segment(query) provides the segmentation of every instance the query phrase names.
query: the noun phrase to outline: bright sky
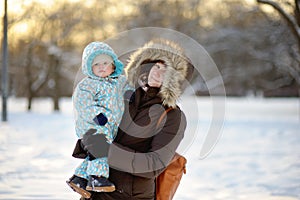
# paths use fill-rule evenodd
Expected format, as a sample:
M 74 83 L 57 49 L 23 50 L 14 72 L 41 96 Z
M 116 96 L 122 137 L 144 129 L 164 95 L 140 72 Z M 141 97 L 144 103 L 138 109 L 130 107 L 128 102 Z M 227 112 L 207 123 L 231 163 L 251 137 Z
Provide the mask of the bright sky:
M 33 2 L 37 2 L 43 4 L 48 7 L 52 7 L 50 6 L 58 0 L 46 0 L 48 1 L 42 0 L 7 0 L 8 8 L 8 12 L 12 12 L 14 13 L 21 12 L 23 6 L 29 5 Z M 4 13 L 4 0 L 0 4 L 0 16 L 2 17 Z M 62 1 L 77 2 L 81 1 L 87 4 L 88 4 L 90 0 L 60 0 L 60 2 Z M 254 5 L 257 4 L 256 0 L 242 0 L 245 2 L 250 5 Z M 270 12 L 271 10 L 274 11 L 272 10 L 274 9 L 269 6 L 262 6 L 265 11 Z M 210 2 L 213 4 L 217 3 L 221 0 L 211 0 Z M 127 3 L 123 4 L 126 5 L 126 4 Z
M 37 2 L 45 5 L 51 7 L 52 4 L 55 3 L 55 0 L 46 0 L 48 1 L 42 0 L 7 0 L 8 10 L 8 12 L 12 12 L 16 13 L 22 11 L 22 7 L 28 5 L 29 5 L 34 2 Z M 4 0 L 1 2 L 0 7 L 1 10 L 0 13 L 2 17 L 4 13 Z M 82 0 L 67 0 L 71 2 L 77 2 Z M 62 1 L 64 0 L 60 0 Z
M 42 0 L 7 0 L 7 4 L 8 18 L 10 13 L 15 13 L 22 12 L 23 8 L 33 3 L 34 2 L 41 3 L 39 4 L 45 5 L 45 7 L 51 8 L 53 4 L 58 1 L 60 2 L 63 1 L 76 2 L 81 1 L 83 0 L 46 0 L 48 1 Z M 28 31 L 28 24 L 25 22 L 21 22 L 14 26 L 12 30 L 14 33 L 13 29 L 18 30 L 16 31 L 20 34 L 25 33 Z M 2 24 L 2 19 L 4 15 L 4 0 L 0 2 L 0 12 L 1 22 L 0 24 Z M 1 25 L 0 30 L 2 30 L 2 26 Z M 89 1 L 87 0 L 88 1 L 83 1 L 86 3 Z
M 41 2 L 46 4 L 50 4 L 48 3 L 53 1 L 51 0 L 44 1 L 42 0 L 7 0 L 7 8 L 9 13 L 12 12 L 16 13 L 22 11 L 22 6 L 31 4 L 33 2 Z M 0 14 L 1 12 L 1 16 L 3 16 L 4 12 L 4 0 L 3 1 L 2 3 L 1 1 L 0 10 L 1 8 Z
M 50 8 L 53 6 L 52 5 L 59 1 L 59 2 L 63 1 L 76 2 L 83 2 L 88 5 L 90 3 L 94 0 L 46 0 L 48 1 L 42 0 L 7 0 L 8 8 L 8 14 L 11 13 L 17 13 L 22 12 L 23 8 L 35 2 L 36 2 L 46 6 L 44 7 Z M 15 29 L 19 31 L 16 31 L 21 34 L 27 32 L 29 27 L 27 23 L 26 22 L 22 22 L 15 26 Z M 4 0 L 0 2 L 0 15 L 1 21 L 4 14 Z M 256 5 L 258 5 L 257 4 L 256 0 L 243 0 L 243 2 L 251 6 Z M 266 12 L 272 12 L 275 10 L 270 6 L 259 6 Z M 214 7 L 213 5 L 217 3 L 221 0 L 211 0 L 204 3 L 207 4 L 211 4 L 212 7 Z M 129 9 L 130 6 L 128 2 L 124 1 L 122 6 L 123 8 L 128 7 L 128 11 Z M 112 7 L 109 9 L 113 9 L 116 7 Z M 2 27 L 0 27 L 1 31 Z
M 94 2 L 94 0 L 46 0 L 48 1 L 42 0 L 7 0 L 8 8 L 8 13 L 17 13 L 22 11 L 23 7 L 31 4 L 34 2 L 41 3 L 39 4 L 45 5 L 45 7 L 51 8 L 51 6 L 57 2 L 67 1 L 70 2 L 81 2 L 85 4 L 86 5 L 88 5 Z M 1 18 L 4 14 L 4 0 L 0 4 L 0 16 Z M 127 11 L 130 7 L 126 1 L 122 2 L 119 2 L 119 5 L 122 5 L 122 7 L 127 9 Z
M 50 7 L 51 5 L 51 4 L 55 3 L 56 0 L 46 0 L 48 1 L 42 0 L 7 0 L 8 7 L 8 11 L 10 12 L 14 12 L 16 13 L 21 11 L 22 10 L 22 6 L 31 4 L 33 2 L 37 2 L 41 3 Z M 0 12 L 1 16 L 3 16 L 4 10 L 4 0 L 0 4 Z M 256 0 L 243 0 L 246 2 L 251 5 L 256 4 Z M 85 1 L 83 2 L 88 3 L 88 0 L 68 0 L 66 1 L 74 2 Z

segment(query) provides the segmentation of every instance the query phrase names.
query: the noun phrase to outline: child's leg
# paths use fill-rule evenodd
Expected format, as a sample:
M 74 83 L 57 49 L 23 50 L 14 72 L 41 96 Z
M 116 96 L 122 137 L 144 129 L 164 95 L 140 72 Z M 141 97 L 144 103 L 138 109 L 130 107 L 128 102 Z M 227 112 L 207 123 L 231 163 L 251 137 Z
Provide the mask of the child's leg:
M 85 198 L 90 198 L 91 194 L 91 193 L 86 190 L 86 188 L 88 181 L 88 176 L 86 172 L 89 160 L 88 156 L 80 165 L 76 168 L 75 173 L 67 182 L 67 183 L 74 191 L 78 193 Z
M 86 174 L 89 175 L 102 176 L 106 178 L 108 178 L 109 174 L 109 167 L 107 157 L 102 157 L 104 158 L 97 158 L 93 160 L 89 161 L 88 161 L 86 170 Z
M 89 157 L 88 157 L 86 158 L 85 158 L 83 162 L 75 169 L 75 173 L 73 173 L 77 176 L 85 179 L 88 180 L 88 176 L 87 169 L 88 169 Z
M 102 157 L 104 158 L 98 158 L 88 162 L 87 172 L 89 175 L 89 180 L 86 189 L 91 191 L 100 192 L 113 192 L 115 189 L 115 187 L 113 183 L 112 183 L 107 179 L 109 175 L 109 166 L 107 162 L 107 157 Z
M 97 157 L 99 158 L 90 159 L 87 163 L 87 165 L 85 171 L 87 175 L 93 175 L 95 176 L 108 178 L 109 174 L 109 168 L 108 161 L 107 157 L 100 157 L 102 158 Z M 114 136 L 109 130 L 108 132 L 105 128 L 105 132 L 100 134 L 105 136 L 106 137 L 101 137 L 101 141 L 105 142 L 106 143 L 111 144 L 113 140 L 113 136 Z M 101 151 L 100 141 L 98 141 L 99 145 L 99 149 L 95 148 L 97 151 Z M 93 152 L 88 152 L 91 153 Z

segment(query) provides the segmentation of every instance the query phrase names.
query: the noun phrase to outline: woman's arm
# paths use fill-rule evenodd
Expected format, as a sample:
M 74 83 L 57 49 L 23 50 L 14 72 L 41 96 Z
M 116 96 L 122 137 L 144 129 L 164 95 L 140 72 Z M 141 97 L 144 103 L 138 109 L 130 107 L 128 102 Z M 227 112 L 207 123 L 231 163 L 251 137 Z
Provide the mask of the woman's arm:
M 186 126 L 186 119 L 184 113 L 179 110 L 181 109 L 174 109 L 169 112 L 166 116 L 167 120 L 163 120 L 159 127 L 159 130 L 157 134 L 153 136 L 149 151 L 146 153 L 142 153 L 136 152 L 130 149 L 119 144 L 114 143 L 110 147 L 109 153 L 108 157 L 110 166 L 119 170 L 134 174 L 134 175 L 139 176 L 151 178 L 157 176 L 169 163 L 172 159 L 179 144 L 183 137 Z

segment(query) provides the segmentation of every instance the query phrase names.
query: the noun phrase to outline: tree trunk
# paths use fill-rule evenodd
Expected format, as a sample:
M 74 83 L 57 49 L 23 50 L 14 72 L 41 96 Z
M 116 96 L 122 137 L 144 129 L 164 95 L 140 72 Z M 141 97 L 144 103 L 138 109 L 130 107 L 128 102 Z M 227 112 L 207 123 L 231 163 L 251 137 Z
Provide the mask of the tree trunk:
M 53 99 L 54 109 L 54 111 L 59 111 L 60 110 L 59 105 L 59 97 L 55 96 Z
M 28 100 L 27 105 L 27 111 L 31 111 L 32 105 L 33 96 L 29 95 L 28 94 L 27 102 Z
M 27 60 L 28 58 L 28 62 L 26 66 L 25 67 L 26 78 L 27 84 L 27 90 L 28 88 L 27 95 L 27 103 L 28 101 L 27 107 L 27 111 L 30 111 L 32 107 L 33 94 L 32 87 L 32 78 L 30 70 L 31 62 L 31 57 L 30 59 L 31 54 L 31 50 L 30 48 L 28 55 Z
M 60 75 L 59 70 L 60 72 L 59 67 L 59 59 L 55 57 L 52 57 L 54 62 L 54 66 L 53 64 L 54 69 L 53 76 L 55 77 L 53 77 L 55 85 L 54 88 L 54 93 L 52 97 L 53 101 L 54 109 L 54 111 L 58 111 L 60 110 L 59 105 L 60 90 L 59 85 L 59 81 Z

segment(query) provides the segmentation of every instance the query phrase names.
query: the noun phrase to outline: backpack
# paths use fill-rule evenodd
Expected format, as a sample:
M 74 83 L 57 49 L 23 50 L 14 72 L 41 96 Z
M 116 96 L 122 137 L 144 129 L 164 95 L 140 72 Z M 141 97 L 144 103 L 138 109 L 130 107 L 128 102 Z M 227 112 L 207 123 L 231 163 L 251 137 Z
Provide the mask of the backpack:
M 185 157 L 177 153 L 176 152 L 172 160 L 169 164 L 164 170 L 156 179 L 156 200 L 172 200 L 173 197 L 179 185 L 182 175 L 186 173 L 186 163 L 187 161 Z M 157 123 L 157 127 L 168 112 L 174 108 L 168 108 L 161 116 L 158 121 Z

